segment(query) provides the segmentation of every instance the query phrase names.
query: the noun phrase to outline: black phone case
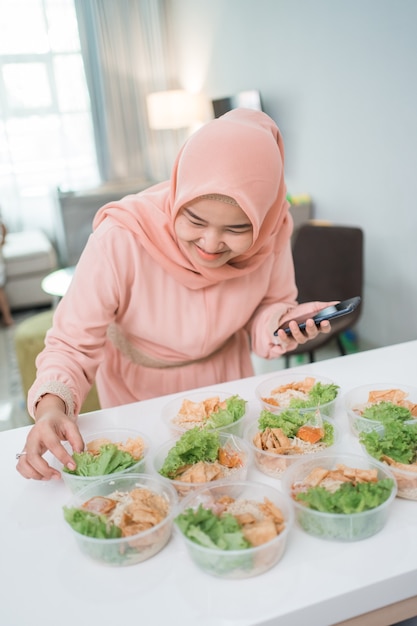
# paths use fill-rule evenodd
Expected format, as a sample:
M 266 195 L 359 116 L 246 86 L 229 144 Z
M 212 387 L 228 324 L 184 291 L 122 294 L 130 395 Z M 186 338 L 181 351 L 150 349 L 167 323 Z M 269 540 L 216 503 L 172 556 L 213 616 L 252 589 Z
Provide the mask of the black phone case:
M 359 305 L 362 299 L 358 296 L 339 303 L 343 308 L 340 309 L 328 314 L 320 314 L 320 311 L 312 318 L 318 327 L 322 321 L 326 320 L 330 321 L 337 318 L 348 314 L 354 311 Z M 277 336 L 278 330 L 282 329 L 287 335 L 291 335 L 291 330 L 287 327 L 279 327 L 274 333 L 275 336 Z M 306 321 L 298 322 L 298 327 L 302 330 L 304 330 L 306 326 Z

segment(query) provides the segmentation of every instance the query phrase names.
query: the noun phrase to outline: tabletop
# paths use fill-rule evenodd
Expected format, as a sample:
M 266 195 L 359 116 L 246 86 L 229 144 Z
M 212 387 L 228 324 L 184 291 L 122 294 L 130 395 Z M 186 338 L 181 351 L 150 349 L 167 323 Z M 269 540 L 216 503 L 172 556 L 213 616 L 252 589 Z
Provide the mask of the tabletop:
M 223 580 L 204 574 L 192 563 L 179 536 L 175 533 L 166 547 L 148 561 L 125 568 L 106 567 L 90 560 L 80 552 L 63 518 L 62 508 L 71 497 L 62 481 L 26 481 L 15 469 L 15 454 L 22 449 L 30 426 L 0 433 L 0 465 L 2 478 L 0 552 L 1 584 L 0 623 L 6 626 L 24 626 L 38 622 L 46 626 L 74 626 L 94 623 L 100 625 L 140 623 L 148 625 L 191 626 L 329 626 L 337 624 L 366 624 L 382 626 L 417 613 L 417 502 L 396 498 L 386 525 L 377 535 L 361 541 L 348 543 L 322 540 L 308 535 L 296 525 L 291 533 L 284 556 L 271 570 L 257 577 L 240 580 Z M 341 388 L 334 418 L 342 430 L 341 447 L 346 451 L 361 453 L 358 442 L 350 432 L 343 404 L 343 394 L 353 387 L 368 383 L 383 382 L 417 386 L 417 341 L 404 343 L 291 368 L 294 372 L 321 375 L 333 379 Z M 160 419 L 160 410 L 174 395 L 98 411 L 80 416 L 81 432 L 90 432 L 98 426 L 135 426 L 150 438 L 153 447 L 171 437 L 168 428 Z M 217 386 L 247 398 L 252 417 L 259 411 L 254 390 L 261 380 L 274 375 L 269 373 Z M 281 481 L 270 478 L 251 468 L 248 479 L 264 481 L 279 486 Z
M 71 266 L 69 267 L 61 268 L 49 274 L 43 278 L 41 285 L 43 291 L 49 294 L 60 298 L 64 296 L 72 280 L 76 266 Z

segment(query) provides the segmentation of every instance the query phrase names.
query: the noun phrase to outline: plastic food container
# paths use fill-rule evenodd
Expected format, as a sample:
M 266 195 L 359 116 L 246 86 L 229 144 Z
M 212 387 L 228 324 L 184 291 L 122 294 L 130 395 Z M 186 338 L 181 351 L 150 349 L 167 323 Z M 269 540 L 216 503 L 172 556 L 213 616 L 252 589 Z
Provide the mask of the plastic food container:
M 392 473 L 396 481 L 397 485 L 397 496 L 406 499 L 417 501 L 417 472 L 404 470 L 391 465 L 387 465 Z
M 101 439 L 107 439 L 114 443 L 121 443 L 125 444 L 130 439 L 135 439 L 140 437 L 144 444 L 143 455 L 138 461 L 128 468 L 116 473 L 94 476 L 81 476 L 63 471 L 63 465 L 56 458 L 53 462 L 54 467 L 60 470 L 64 482 L 69 488 L 74 493 L 84 488 L 105 477 L 118 474 L 141 473 L 145 473 L 146 469 L 146 459 L 149 453 L 150 447 L 149 439 L 140 432 L 132 429 L 103 429 L 103 430 L 88 434 L 83 436 L 85 444 Z M 70 454 L 72 454 L 71 446 L 66 441 L 63 445 L 66 447 Z
M 320 375 L 303 372 L 296 373 L 284 372 L 264 380 L 256 387 L 255 392 L 256 396 L 260 403 L 262 408 L 274 413 L 290 408 L 288 404 L 291 398 L 299 396 L 296 391 L 290 391 L 281 397 L 279 401 L 274 401 L 272 392 L 281 386 L 296 383 L 300 383 L 306 379 L 310 378 L 314 379 L 314 384 L 319 383 L 323 385 L 336 384 L 334 381 Z M 339 396 L 339 388 L 336 397 L 332 400 L 315 406 L 297 409 L 306 412 L 312 412 L 319 408 L 321 413 L 329 418 L 333 417 L 337 400 Z
M 397 490 L 393 474 L 387 467 L 368 456 L 343 454 L 330 454 L 328 455 L 318 455 L 314 458 L 298 461 L 284 474 L 282 481 L 283 491 L 292 498 L 297 522 L 307 533 L 326 540 L 335 540 L 347 542 L 361 540 L 376 534 L 385 526 L 391 506 L 395 498 Z M 378 481 L 387 478 L 394 482 L 393 488 L 387 500 L 380 505 L 370 510 L 350 514 L 321 512 L 311 508 L 299 501 L 294 500 L 293 496 L 296 485 L 304 480 L 310 472 L 316 468 L 336 469 L 337 464 L 344 464 L 350 468 L 365 469 L 376 469 L 378 473 Z
M 292 505 L 288 497 L 284 496 L 278 489 L 266 484 L 255 482 L 235 481 L 227 482 L 223 481 L 197 490 L 182 500 L 179 510 L 180 513 L 190 508 L 197 509 L 200 505 L 204 508 L 209 509 L 216 506 L 216 501 L 222 498 L 233 498 L 238 501 L 248 500 L 263 503 L 265 498 L 279 509 L 284 519 L 284 527 L 278 535 L 263 544 L 243 549 L 225 550 L 215 547 L 205 547 L 196 543 L 190 539 L 175 525 L 175 530 L 182 538 L 187 548 L 190 557 L 196 566 L 208 574 L 227 579 L 239 579 L 256 576 L 270 569 L 280 561 L 285 551 L 288 538 L 294 523 L 294 514 Z
M 212 480 L 203 482 L 184 482 L 180 480 L 168 478 L 159 474 L 159 471 L 162 467 L 169 451 L 174 447 L 178 439 L 172 439 L 166 442 L 156 449 L 153 456 L 152 463 L 153 470 L 164 480 L 173 485 L 176 489 L 180 497 L 184 497 L 194 490 L 206 486 L 211 486 L 214 482 L 221 481 L 237 481 L 246 479 L 251 460 L 251 454 L 250 447 L 244 439 L 225 433 L 219 433 L 220 447 L 227 451 L 228 454 L 235 456 L 238 460 L 238 465 L 234 467 L 224 469 L 224 474 Z
M 334 438 L 332 444 L 323 448 L 315 448 L 310 451 L 306 450 L 301 453 L 281 454 L 266 450 L 262 450 L 255 445 L 253 441 L 255 436 L 259 431 L 258 420 L 247 425 L 244 434 L 244 438 L 248 443 L 252 452 L 254 463 L 257 469 L 270 477 L 280 479 L 285 471 L 295 463 L 301 459 L 305 459 L 315 455 L 333 451 L 340 441 L 340 429 L 336 426 L 334 422 L 323 417 L 323 423 L 328 422 L 333 428 Z
M 382 460 L 383 465 L 387 467 L 392 472 L 397 484 L 397 496 L 403 498 L 417 501 L 417 466 L 413 466 L 415 470 L 410 469 L 408 470 L 403 467 L 398 467 L 389 464 Z M 365 444 L 361 442 L 361 446 L 367 458 L 375 460 L 373 456 L 369 453 Z M 380 427 L 375 430 L 378 436 L 382 438 L 384 431 L 384 427 Z
M 114 566 L 124 566 L 137 564 L 150 558 L 159 552 L 167 543 L 171 536 L 173 528 L 173 520 L 177 512 L 178 499 L 175 489 L 170 485 L 156 477 L 143 474 L 119 474 L 103 479 L 77 492 L 67 504 L 68 508 L 79 507 L 94 496 L 110 497 L 114 492 L 130 492 L 134 489 L 144 489 L 158 495 L 167 503 L 167 515 L 161 521 L 151 528 L 129 536 L 112 539 L 102 539 L 86 536 L 76 531 L 68 524 L 69 528 L 76 540 L 81 551 L 87 556 L 103 564 Z
M 192 418 L 192 406 L 189 407 L 189 414 L 186 421 L 178 416 L 180 410 L 185 400 L 195 403 L 201 403 L 212 398 L 218 398 L 220 402 L 224 402 L 233 396 L 238 394 L 223 391 L 219 391 L 213 388 L 205 391 L 193 392 L 185 394 L 173 399 L 164 406 L 161 413 L 161 417 L 170 429 L 173 437 L 181 435 L 185 431 L 197 426 L 201 428 L 207 428 L 220 432 L 233 434 L 239 436 L 243 436 L 243 430 L 246 414 L 246 405 L 243 415 L 237 420 L 227 425 L 216 427 L 211 426 L 204 421 L 199 420 L 198 417 L 194 420 Z
M 369 432 L 379 428 L 383 425 L 380 421 L 369 419 L 360 415 L 365 408 L 371 405 L 368 400 L 370 392 L 375 391 L 391 390 L 396 389 L 403 391 L 407 395 L 405 399 L 417 405 L 417 388 L 412 387 L 396 383 L 389 383 L 375 383 L 363 385 L 352 389 L 343 396 L 343 402 L 348 418 L 351 430 L 356 437 L 362 432 Z M 417 415 L 414 419 L 417 419 Z

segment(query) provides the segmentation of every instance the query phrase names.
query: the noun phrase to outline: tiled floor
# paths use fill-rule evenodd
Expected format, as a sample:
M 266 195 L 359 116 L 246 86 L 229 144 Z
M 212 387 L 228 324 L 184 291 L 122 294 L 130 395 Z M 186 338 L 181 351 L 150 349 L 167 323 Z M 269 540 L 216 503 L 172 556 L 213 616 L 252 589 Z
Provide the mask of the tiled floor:
M 37 309 L 14 313 L 15 325 L 11 327 L 4 327 L 0 325 L 0 431 L 27 425 L 32 422 L 26 410 L 26 401 L 22 390 L 18 366 L 15 354 L 14 343 L 14 334 L 19 323 L 28 317 L 39 312 L 42 309 Z
M 0 430 L 3 430 L 24 425 L 28 423 L 28 417 L 23 404 L 23 395 L 19 378 L 16 374 L 17 370 L 16 360 L 14 354 L 14 328 L 10 328 L 0 330 L 0 366 L 1 370 L 0 383 Z

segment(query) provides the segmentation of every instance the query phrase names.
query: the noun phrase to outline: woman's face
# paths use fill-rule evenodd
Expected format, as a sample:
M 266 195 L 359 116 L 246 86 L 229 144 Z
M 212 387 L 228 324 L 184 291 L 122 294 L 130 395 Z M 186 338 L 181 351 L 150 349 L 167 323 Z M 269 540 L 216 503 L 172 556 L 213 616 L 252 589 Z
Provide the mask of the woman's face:
M 180 210 L 176 218 L 174 227 L 176 235 L 182 248 L 194 263 L 209 268 L 214 268 L 222 266 L 234 258 L 243 254 L 251 247 L 253 240 L 253 230 L 251 222 L 241 208 L 218 200 L 206 198 L 200 198 L 189 203 Z

